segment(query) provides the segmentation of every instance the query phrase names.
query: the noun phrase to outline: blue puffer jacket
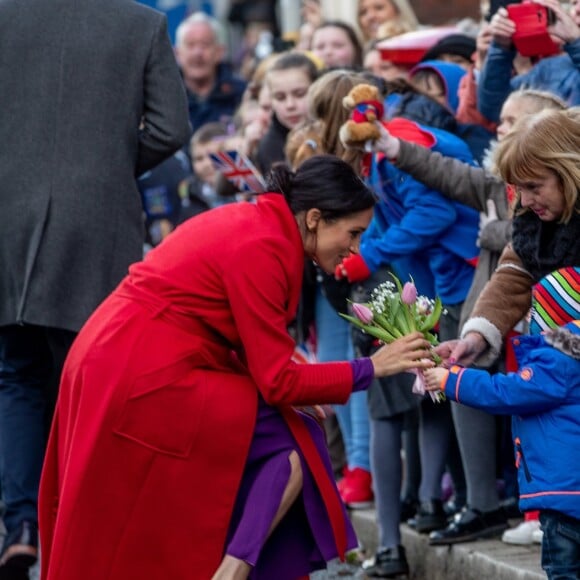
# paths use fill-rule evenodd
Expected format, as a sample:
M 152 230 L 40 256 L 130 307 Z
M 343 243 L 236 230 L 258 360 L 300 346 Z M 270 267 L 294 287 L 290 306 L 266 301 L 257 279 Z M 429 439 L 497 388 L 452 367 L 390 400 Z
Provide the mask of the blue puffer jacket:
M 496 414 L 512 414 L 512 425 L 520 490 L 520 507 L 521 511 L 551 509 L 580 519 L 580 461 L 577 456 L 580 445 L 580 321 L 575 321 L 549 334 L 519 337 L 513 341 L 520 370 L 516 373 L 490 375 L 486 371 L 453 367 L 445 384 L 445 393 L 449 399 Z
M 570 106 L 580 105 L 580 39 L 571 43 L 564 45 L 565 54 L 544 58 L 534 65 L 531 70 L 524 74 L 512 77 L 512 63 L 516 53 L 514 50 L 507 50 L 492 42 L 484 65 L 481 71 L 478 84 L 478 109 L 488 119 L 495 122 L 499 121 L 501 108 L 509 93 L 516 89 L 526 88 L 549 91 L 559 96 Z
M 378 194 L 380 200 L 375 209 L 372 227 L 367 230 L 361 239 L 360 254 L 372 273 L 385 264 L 392 264 L 404 279 L 408 271 L 415 279 L 418 271 L 431 270 L 433 284 L 416 279 L 420 291 L 425 287 L 425 294 L 429 295 L 430 286 L 446 305 L 460 304 L 465 298 L 472 282 L 474 271 L 473 263 L 479 251 L 476 245 L 479 223 L 479 213 L 461 204 L 449 200 L 439 193 L 427 187 L 390 163 L 384 158 L 373 167 L 371 182 Z M 432 134 L 437 139 L 433 149 L 472 164 L 473 159 L 466 144 L 459 138 L 445 131 L 419 125 L 421 129 Z

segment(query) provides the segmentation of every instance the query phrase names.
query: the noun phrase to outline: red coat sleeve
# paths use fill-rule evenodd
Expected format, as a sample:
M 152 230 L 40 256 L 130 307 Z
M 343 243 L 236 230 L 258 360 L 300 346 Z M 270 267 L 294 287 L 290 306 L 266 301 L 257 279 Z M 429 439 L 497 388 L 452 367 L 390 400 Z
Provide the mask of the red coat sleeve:
M 270 405 L 304 405 L 334 403 L 345 403 L 352 390 L 352 370 L 349 362 L 326 363 L 307 365 L 296 364 L 291 360 L 295 344 L 287 330 L 288 316 L 287 307 L 293 292 L 300 285 L 301 271 L 288 266 L 285 257 L 295 255 L 295 249 L 291 248 L 285 239 L 252 239 L 252 241 L 238 246 L 232 253 L 230 264 L 223 276 L 234 319 L 244 350 L 248 369 L 265 401 Z

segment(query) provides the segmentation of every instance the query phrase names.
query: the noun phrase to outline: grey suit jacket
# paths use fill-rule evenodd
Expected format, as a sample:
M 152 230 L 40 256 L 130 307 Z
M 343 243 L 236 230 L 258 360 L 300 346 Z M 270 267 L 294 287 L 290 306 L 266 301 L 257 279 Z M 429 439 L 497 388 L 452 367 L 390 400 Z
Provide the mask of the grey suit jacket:
M 165 16 L 131 0 L 1 0 L 0 5 L 0 325 L 27 323 L 76 331 L 125 274 L 130 263 L 141 259 L 143 238 L 142 208 L 135 177 L 170 155 L 188 140 L 190 133 L 185 92 L 167 33 Z

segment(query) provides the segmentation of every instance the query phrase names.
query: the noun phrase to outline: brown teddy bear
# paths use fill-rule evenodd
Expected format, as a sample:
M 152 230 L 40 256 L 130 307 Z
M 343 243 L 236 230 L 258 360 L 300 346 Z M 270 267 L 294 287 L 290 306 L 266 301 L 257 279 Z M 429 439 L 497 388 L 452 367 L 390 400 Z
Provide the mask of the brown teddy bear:
M 349 120 L 340 127 L 339 136 L 345 147 L 370 150 L 370 143 L 380 138 L 380 131 L 374 121 L 382 119 L 384 112 L 381 95 L 378 88 L 369 84 L 359 84 L 352 88 L 348 95 L 343 98 L 343 106 L 352 112 Z

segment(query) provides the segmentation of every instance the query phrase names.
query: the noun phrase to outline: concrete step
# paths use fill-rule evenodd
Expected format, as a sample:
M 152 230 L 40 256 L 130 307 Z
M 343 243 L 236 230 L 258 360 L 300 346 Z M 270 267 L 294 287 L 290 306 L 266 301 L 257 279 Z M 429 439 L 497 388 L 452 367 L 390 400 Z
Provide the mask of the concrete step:
M 404 523 L 402 528 L 402 542 L 405 547 L 411 571 L 409 580 L 545 580 L 546 576 L 540 565 L 540 546 L 536 544 L 531 546 L 514 546 L 503 543 L 499 538 L 480 540 L 448 546 L 429 546 L 427 535 L 419 534 Z M 373 554 L 377 546 L 377 531 L 375 510 L 352 510 L 351 517 L 359 539 L 368 555 Z

